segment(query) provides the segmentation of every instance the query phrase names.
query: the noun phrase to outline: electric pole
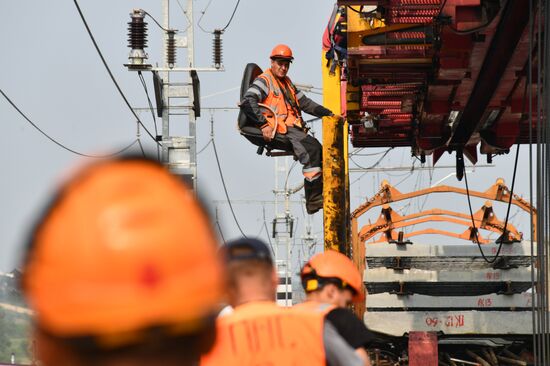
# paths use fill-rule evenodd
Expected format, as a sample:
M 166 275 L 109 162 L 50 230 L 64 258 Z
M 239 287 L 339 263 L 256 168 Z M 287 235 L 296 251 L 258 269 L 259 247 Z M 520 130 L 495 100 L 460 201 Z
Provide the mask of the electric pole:
M 292 306 L 293 302 L 293 294 L 292 277 L 294 272 L 292 246 L 297 225 L 297 218 L 292 214 L 291 205 L 300 204 L 303 208 L 304 200 L 292 200 L 292 195 L 297 193 L 302 189 L 302 184 L 293 188 L 288 186 L 289 168 L 288 157 L 275 157 L 275 176 L 273 193 L 274 195 L 274 200 L 232 200 L 231 204 L 249 204 L 274 205 L 274 217 L 272 221 L 272 229 L 271 236 L 274 240 L 274 244 L 272 247 L 279 283 L 277 287 L 277 304 L 281 306 Z M 309 255 L 318 239 L 311 232 L 311 217 L 306 215 L 304 231 L 304 235 L 300 238 L 303 245 L 307 247 Z M 228 201 L 214 201 L 214 204 L 228 203 Z M 302 263 L 297 263 L 297 267 L 301 267 Z
M 185 12 L 188 23 L 185 36 L 177 34 L 177 29 L 170 27 L 170 0 L 162 0 L 162 25 L 153 20 L 162 30 L 163 53 L 162 58 L 162 66 L 158 67 L 147 64 L 148 55 L 144 51 L 147 41 L 147 24 L 144 20 L 145 16 L 150 16 L 147 12 L 141 9 L 134 9 L 131 14 L 131 21 L 129 25 L 129 40 L 131 50 L 127 66 L 130 71 L 151 71 L 153 75 L 153 82 L 155 89 L 155 98 L 157 106 L 157 116 L 162 118 L 162 130 L 161 135 L 155 137 L 162 149 L 162 162 L 167 165 L 170 171 L 185 180 L 196 190 L 197 175 L 196 128 L 197 119 L 200 115 L 200 84 L 198 72 L 213 71 L 225 71 L 221 62 L 221 31 L 215 31 L 214 67 L 195 68 L 193 1 L 188 0 Z M 183 113 L 173 113 L 175 109 L 184 109 L 188 118 L 188 136 L 171 136 L 170 132 L 171 122 L 171 116 L 181 115 Z M 178 67 L 176 59 L 176 51 L 183 48 L 187 50 L 186 67 Z M 186 74 L 182 81 L 175 81 L 172 73 L 182 73 Z M 183 102 L 176 104 L 175 100 L 183 100 Z

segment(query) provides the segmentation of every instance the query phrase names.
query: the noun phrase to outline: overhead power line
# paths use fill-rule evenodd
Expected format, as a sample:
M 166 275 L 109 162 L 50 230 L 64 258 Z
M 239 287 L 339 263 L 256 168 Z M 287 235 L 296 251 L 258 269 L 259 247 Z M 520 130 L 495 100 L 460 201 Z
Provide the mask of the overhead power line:
M 241 227 L 234 211 L 233 206 L 230 199 L 225 181 L 221 167 L 221 165 L 217 151 L 215 143 L 214 134 L 214 122 L 213 115 L 211 115 L 211 129 L 210 133 L 211 139 L 210 139 L 213 149 L 221 181 L 229 207 L 237 227 L 245 239 L 247 237 Z
M 188 24 L 186 28 L 182 31 L 179 31 L 179 33 L 185 33 L 192 25 L 192 24 L 187 13 L 187 12 L 182 5 L 180 1 L 181 0 L 177 0 L 177 3 L 180 8 L 182 11 L 187 20 Z
M 224 191 L 229 204 L 229 206 L 235 222 L 239 230 L 243 236 L 243 237 L 247 237 L 243 230 L 242 229 L 238 221 L 232 205 L 231 202 L 227 189 L 222 171 L 221 166 L 217 152 L 215 142 L 212 138 L 212 144 L 220 176 Z
M 51 141 L 60 147 L 74 154 L 81 156 L 93 158 L 108 158 L 120 154 L 124 152 L 133 146 L 138 141 L 137 139 L 127 146 L 120 150 L 114 153 L 106 155 L 93 155 L 82 153 L 68 147 L 50 136 L 44 131 L 21 111 L 10 98 L 6 95 L 2 89 L 0 89 L 0 92 L 2 95 L 21 116 L 30 124 L 43 135 Z
M 92 42 L 108 73 L 121 96 L 128 107 L 138 122 L 144 129 L 151 138 L 157 145 L 161 145 L 142 122 L 136 113 L 131 106 L 125 95 L 113 75 L 102 53 L 98 46 L 96 41 L 79 6 L 77 0 L 73 0 L 78 12 L 89 35 Z
M 223 28 L 219 29 L 222 33 L 228 28 L 232 21 L 234 17 L 239 6 L 241 0 L 237 0 L 237 1 L 232 13 L 228 22 Z M 202 14 L 197 24 L 198 26 L 203 32 L 208 33 L 212 33 L 215 31 L 208 31 L 203 28 L 200 23 L 212 1 L 213 0 L 210 0 L 206 7 L 205 8 L 202 12 Z
M 225 27 L 221 29 L 222 32 L 226 30 L 229 26 L 230 25 L 237 10 L 241 0 L 238 0 L 236 4 L 232 14 L 228 22 Z
M 201 23 L 202 19 L 204 16 L 209 7 L 212 2 L 212 0 L 209 0 L 208 4 L 207 5 L 201 13 L 202 13 L 197 23 L 198 26 L 203 32 L 208 33 L 213 33 L 208 31 L 207 31 L 203 28 L 202 27 L 200 23 Z M 178 1 L 179 3 L 179 0 Z
M 221 237 L 224 244 L 226 243 L 226 241 L 222 231 L 221 226 L 219 222 L 218 215 L 218 208 L 216 205 L 216 217 L 215 222 Z
M 494 264 L 499 257 L 502 246 L 508 239 L 507 237 L 508 233 L 507 229 L 509 220 L 509 215 L 514 193 L 514 188 L 517 170 L 518 159 L 519 155 L 519 148 L 521 146 L 517 143 L 517 148 L 512 179 L 512 183 L 509 194 L 509 200 L 507 204 L 507 209 L 505 221 L 502 236 L 497 242 L 500 241 L 497 251 L 494 257 L 490 259 L 485 255 L 482 248 L 480 244 L 479 236 L 477 227 L 475 225 L 473 212 L 470 197 L 469 187 L 467 177 L 466 169 L 464 169 L 464 176 L 466 188 L 467 195 L 467 199 L 469 210 L 475 236 L 475 241 L 479 249 L 483 259 L 490 264 Z
M 159 28 L 168 33 L 169 29 L 164 28 L 151 14 L 146 11 L 144 11 L 144 14 L 150 17 Z M 176 31 L 178 30 L 173 30 Z

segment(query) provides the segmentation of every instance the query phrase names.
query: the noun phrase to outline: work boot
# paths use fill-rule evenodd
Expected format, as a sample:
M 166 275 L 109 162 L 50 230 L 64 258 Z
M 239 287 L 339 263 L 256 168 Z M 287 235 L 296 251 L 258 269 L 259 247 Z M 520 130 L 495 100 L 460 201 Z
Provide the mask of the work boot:
M 322 193 L 323 189 L 322 178 L 321 176 L 313 181 L 304 180 L 304 187 L 306 203 L 306 210 L 309 215 L 313 214 L 323 208 L 323 198 Z

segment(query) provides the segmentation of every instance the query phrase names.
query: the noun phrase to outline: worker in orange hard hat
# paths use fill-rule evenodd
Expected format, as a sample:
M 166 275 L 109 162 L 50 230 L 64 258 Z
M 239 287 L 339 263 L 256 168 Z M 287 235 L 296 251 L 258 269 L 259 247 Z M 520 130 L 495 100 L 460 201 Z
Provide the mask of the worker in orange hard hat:
M 317 117 L 335 116 L 335 120 L 340 118 L 324 107 L 318 104 L 306 96 L 303 92 L 298 90 L 287 75 L 290 64 L 294 60 L 292 50 L 286 45 L 281 44 L 274 47 L 270 55 L 271 67 L 256 78 L 245 94 L 240 104 L 241 108 L 252 124 L 261 129 L 265 141 L 270 141 L 274 135 L 274 128 L 277 133 L 284 134 L 288 137 L 294 153 L 303 165 L 304 185 L 307 213 L 312 214 L 323 208 L 322 187 L 322 147 L 318 140 L 308 134 L 301 115 L 302 111 Z M 263 103 L 275 112 L 275 116 L 267 110 L 262 110 L 257 103 Z
M 38 357 L 44 365 L 195 365 L 201 354 L 210 349 L 215 339 L 215 320 L 222 294 L 222 266 L 217 257 L 217 243 L 208 218 L 193 192 L 158 163 L 140 158 L 126 158 L 99 162 L 86 167 L 61 187 L 55 199 L 34 228 L 23 265 L 22 284 L 24 294 L 30 306 L 35 312 L 34 336 Z
M 362 321 L 355 316 L 347 307 L 353 302 L 364 301 L 364 289 L 361 275 L 351 260 L 342 254 L 331 249 L 313 256 L 303 267 L 301 273 L 302 284 L 307 296 L 306 302 L 295 306 L 309 312 L 318 312 L 324 314 L 327 320 L 336 328 L 338 332 L 363 360 L 366 366 L 371 365 L 366 348 L 371 345 L 375 338 Z
M 271 365 L 288 366 L 297 365 L 328 366 L 362 365 L 362 360 L 346 342 L 339 336 L 331 325 L 325 321 L 323 314 L 312 312 L 307 313 L 277 306 L 275 297 L 278 280 L 270 250 L 264 242 L 253 238 L 242 238 L 227 243 L 221 250 L 227 269 L 227 298 L 234 311 L 217 319 L 218 338 L 212 351 L 202 358 L 200 366 L 221 365 L 234 366 L 255 365 Z

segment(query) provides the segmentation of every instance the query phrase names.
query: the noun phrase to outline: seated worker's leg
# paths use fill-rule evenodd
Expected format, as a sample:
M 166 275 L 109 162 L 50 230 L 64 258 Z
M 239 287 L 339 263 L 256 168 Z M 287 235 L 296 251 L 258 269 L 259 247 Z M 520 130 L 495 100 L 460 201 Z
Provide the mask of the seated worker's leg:
M 292 145 L 295 154 L 303 165 L 304 187 L 306 202 L 306 209 L 308 214 L 312 214 L 323 208 L 323 200 L 322 193 L 323 189 L 322 174 L 322 145 L 317 140 L 300 129 L 289 126 L 287 135 Z

